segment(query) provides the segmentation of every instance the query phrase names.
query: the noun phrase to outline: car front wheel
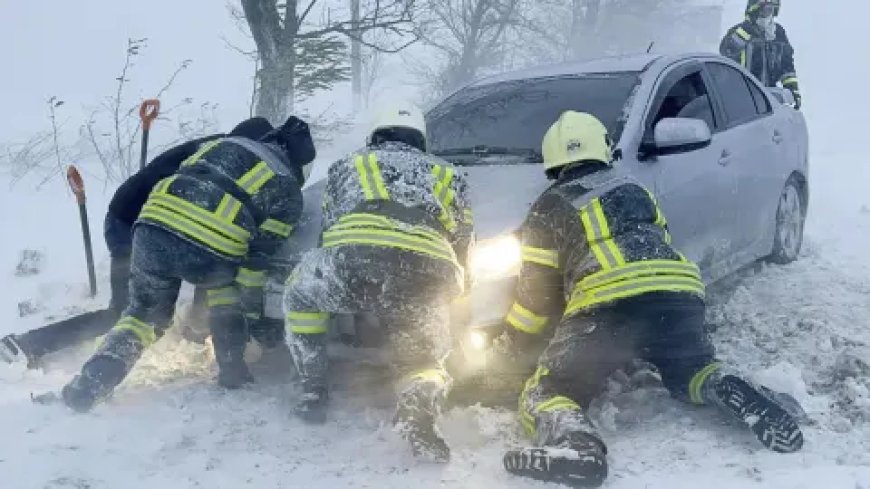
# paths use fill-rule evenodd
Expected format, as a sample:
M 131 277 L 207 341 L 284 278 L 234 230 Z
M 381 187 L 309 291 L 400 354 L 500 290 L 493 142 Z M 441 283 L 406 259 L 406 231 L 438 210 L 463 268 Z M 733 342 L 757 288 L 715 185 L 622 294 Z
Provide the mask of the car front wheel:
M 797 259 L 802 246 L 805 217 L 804 205 L 799 181 L 793 176 L 787 182 L 780 197 L 776 218 L 776 226 L 773 250 L 768 260 L 777 264 L 785 264 L 793 262 Z

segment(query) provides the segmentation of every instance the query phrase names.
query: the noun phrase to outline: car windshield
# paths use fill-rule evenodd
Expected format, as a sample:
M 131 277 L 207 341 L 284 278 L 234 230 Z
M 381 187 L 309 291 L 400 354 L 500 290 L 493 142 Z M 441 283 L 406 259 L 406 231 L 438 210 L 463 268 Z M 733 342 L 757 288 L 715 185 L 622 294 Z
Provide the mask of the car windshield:
M 508 161 L 518 164 L 540 162 L 541 141 L 546 131 L 564 110 L 576 110 L 592 113 L 604 123 L 615 141 L 619 140 L 632 93 L 639 81 L 638 73 L 627 72 L 518 80 L 464 89 L 447 99 L 427 114 L 429 144 L 431 151 L 447 158 L 458 165 L 478 165 L 492 163 L 494 157 L 501 165 Z

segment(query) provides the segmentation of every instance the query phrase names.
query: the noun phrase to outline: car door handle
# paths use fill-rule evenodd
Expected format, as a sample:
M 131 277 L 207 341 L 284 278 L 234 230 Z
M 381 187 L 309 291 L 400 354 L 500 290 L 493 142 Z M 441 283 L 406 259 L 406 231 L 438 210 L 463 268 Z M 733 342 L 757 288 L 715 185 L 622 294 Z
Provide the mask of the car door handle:
M 775 130 L 772 139 L 775 144 L 781 144 L 783 140 L 783 137 L 779 130 Z
M 730 163 L 731 159 L 731 152 L 727 150 L 723 150 L 720 157 L 718 161 L 721 166 L 726 166 Z

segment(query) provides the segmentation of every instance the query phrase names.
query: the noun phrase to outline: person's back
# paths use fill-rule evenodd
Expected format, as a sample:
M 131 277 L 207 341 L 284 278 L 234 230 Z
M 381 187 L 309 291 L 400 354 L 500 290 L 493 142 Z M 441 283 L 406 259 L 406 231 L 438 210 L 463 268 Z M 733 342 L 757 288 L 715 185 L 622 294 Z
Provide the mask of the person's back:
M 161 181 L 154 189 L 137 222 L 168 229 L 197 245 L 231 260 L 241 261 L 261 249 L 250 250 L 251 243 L 267 248 L 266 253 L 273 252 L 279 241 L 285 239 L 301 213 L 302 205 L 301 185 L 303 175 L 296 175 L 291 171 L 293 167 L 282 152 L 270 145 L 242 138 L 224 138 L 205 143 L 198 152 L 186 160 L 176 174 Z
M 447 163 L 435 156 L 403 143 L 397 142 L 388 142 L 364 149 L 331 165 L 328 171 L 327 187 L 325 191 L 323 228 L 327 229 L 336 223 L 342 216 L 353 212 L 368 200 L 369 196 L 423 211 L 434 219 L 439 217 L 442 206 L 434 192 L 435 177 L 432 171 L 435 165 L 450 167 Z
M 728 30 L 720 45 L 720 53 L 745 67 L 766 86 L 775 87 L 779 84 L 793 92 L 798 108 L 801 100 L 794 60 L 794 50 L 783 27 L 774 20 L 779 12 L 780 4 L 779 0 L 749 0 L 746 10 L 746 20 Z
M 551 236 L 562 273 L 564 290 L 573 292 L 573 298 L 567 305 L 566 316 L 583 309 L 648 290 L 645 286 L 629 287 L 627 279 L 648 278 L 674 291 L 684 291 L 703 296 L 704 288 L 695 265 L 689 262 L 671 246 L 666 223 L 651 193 L 638 182 L 619 169 L 598 163 L 566 169 L 554 185 L 544 193 L 532 207 L 531 216 L 522 232 L 534 241 L 535 232 L 546 232 Z

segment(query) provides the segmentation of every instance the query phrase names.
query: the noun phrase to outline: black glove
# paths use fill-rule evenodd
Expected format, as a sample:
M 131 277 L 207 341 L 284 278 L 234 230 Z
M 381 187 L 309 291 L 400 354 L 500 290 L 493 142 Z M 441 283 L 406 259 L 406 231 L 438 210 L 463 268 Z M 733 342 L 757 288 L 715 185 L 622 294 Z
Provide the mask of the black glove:
M 294 165 L 301 167 L 310 163 L 316 156 L 316 152 L 310 132 L 309 124 L 295 116 L 290 116 L 285 123 L 262 138 L 264 142 L 273 142 L 283 147 Z
M 800 92 L 796 89 L 792 89 L 791 91 L 795 101 L 795 105 L 794 106 L 795 110 L 800 110 L 802 104 L 802 100 Z

